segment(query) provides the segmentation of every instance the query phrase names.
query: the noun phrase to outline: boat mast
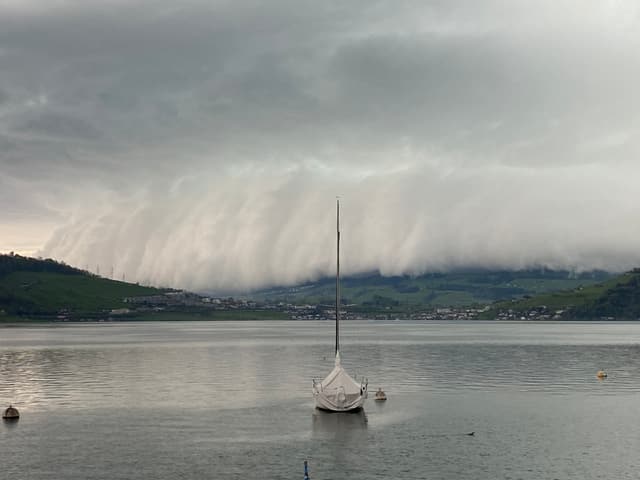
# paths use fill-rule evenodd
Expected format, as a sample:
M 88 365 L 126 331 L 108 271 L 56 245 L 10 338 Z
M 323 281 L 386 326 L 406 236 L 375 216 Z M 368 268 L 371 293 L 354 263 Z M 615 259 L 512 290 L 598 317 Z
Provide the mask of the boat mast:
M 340 248 L 340 238 L 339 215 L 340 211 L 339 204 L 339 197 L 337 200 L 337 246 L 336 269 L 336 341 L 335 345 L 336 357 L 339 353 L 339 330 L 340 308 L 340 285 L 339 281 L 340 269 L 340 260 L 339 256 Z

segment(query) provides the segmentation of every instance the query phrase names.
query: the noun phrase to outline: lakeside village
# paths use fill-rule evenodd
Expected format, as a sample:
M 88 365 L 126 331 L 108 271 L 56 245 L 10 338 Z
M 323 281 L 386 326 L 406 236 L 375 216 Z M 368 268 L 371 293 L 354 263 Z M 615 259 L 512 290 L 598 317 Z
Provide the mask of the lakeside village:
M 221 311 L 252 311 L 279 312 L 294 320 L 323 320 L 335 318 L 335 305 L 320 304 L 316 305 L 306 304 L 301 305 L 284 302 L 263 302 L 231 297 L 216 298 L 178 290 L 150 296 L 130 297 L 123 299 L 129 307 L 110 310 L 108 317 L 116 321 L 119 316 L 126 317 L 133 314 L 150 312 Z M 389 308 L 384 308 L 374 311 L 361 311 L 355 306 L 347 305 L 341 313 L 344 319 L 353 320 L 475 320 L 485 318 L 484 314 L 490 311 L 490 306 L 464 307 L 440 307 L 415 311 L 402 312 Z M 524 312 L 509 310 L 500 311 L 493 317 L 501 320 L 556 320 L 561 318 L 564 310 L 552 311 L 543 306 L 539 306 Z
M 118 315 L 126 316 L 136 313 L 206 310 L 223 311 L 252 311 L 279 312 L 294 320 L 326 320 L 335 318 L 335 304 L 294 304 L 280 301 L 264 302 L 232 297 L 225 297 L 221 298 L 204 296 L 189 292 L 181 291 L 172 291 L 159 295 L 124 298 L 124 302 L 128 304 L 128 308 L 115 309 L 110 312 L 110 316 L 115 320 Z M 380 311 L 370 312 L 359 312 L 357 308 L 350 310 L 347 304 L 341 312 L 341 317 L 347 320 L 392 320 L 399 319 L 422 320 L 470 320 L 477 319 L 479 314 L 488 310 L 488 307 L 480 308 L 436 308 L 429 310 L 404 313 L 390 310 L 386 313 L 384 307 Z

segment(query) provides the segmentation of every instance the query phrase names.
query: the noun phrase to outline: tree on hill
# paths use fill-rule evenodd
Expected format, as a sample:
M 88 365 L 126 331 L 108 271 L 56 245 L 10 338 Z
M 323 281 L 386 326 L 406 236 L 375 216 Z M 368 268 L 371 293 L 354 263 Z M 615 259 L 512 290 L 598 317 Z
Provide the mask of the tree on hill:
M 613 317 L 619 319 L 636 319 L 640 318 L 640 274 L 640 270 L 634 270 L 635 275 L 628 281 L 619 283 L 607 291 L 592 303 L 582 306 L 571 311 L 571 316 L 578 318 L 592 318 Z
M 77 275 L 82 275 L 87 273 L 52 259 L 39 259 L 12 254 L 0 254 L 0 276 L 7 275 L 11 273 L 21 271 L 38 272 L 57 273 Z

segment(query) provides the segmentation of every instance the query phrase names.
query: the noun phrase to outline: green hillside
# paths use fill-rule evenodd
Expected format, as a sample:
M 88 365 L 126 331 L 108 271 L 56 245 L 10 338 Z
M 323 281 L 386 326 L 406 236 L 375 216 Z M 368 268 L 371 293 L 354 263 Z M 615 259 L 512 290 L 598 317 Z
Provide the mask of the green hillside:
M 574 289 L 538 295 L 514 301 L 509 301 L 496 303 L 488 313 L 486 317 L 495 318 L 509 311 L 519 314 L 535 311 L 539 312 L 544 311 L 552 312 L 564 319 L 630 319 L 634 320 L 640 318 L 640 268 L 596 284 L 580 286 Z
M 0 255 L 0 319 L 21 318 L 46 318 L 64 315 L 70 318 L 95 315 L 113 309 L 123 308 L 128 305 L 124 302 L 124 297 L 155 295 L 163 292 L 158 289 L 105 279 L 51 260 L 42 260 L 14 255 Z
M 366 309 L 393 308 L 405 309 L 452 306 L 456 307 L 481 304 L 488 304 L 501 300 L 507 300 L 536 295 L 543 293 L 592 285 L 611 278 L 610 274 L 603 272 L 592 272 L 579 274 L 563 271 L 537 270 L 511 271 L 469 270 L 444 273 L 434 273 L 417 276 L 400 276 L 386 277 L 376 274 L 346 277 L 341 282 L 341 290 L 344 302 Z M 334 302 L 335 290 L 335 280 L 330 278 L 296 287 L 271 289 L 253 293 L 249 297 L 261 300 L 267 299 L 293 303 L 328 304 Z
M 549 312 L 558 319 L 558 310 L 564 318 L 640 318 L 640 270 L 614 277 L 604 272 L 593 272 L 582 274 L 545 270 L 509 271 L 470 270 L 445 273 L 435 273 L 412 277 L 406 276 L 384 277 L 377 275 L 361 275 L 344 278 L 341 283 L 342 299 L 352 313 L 368 315 L 381 312 L 399 315 L 441 307 L 493 305 L 486 318 L 550 318 Z M 0 255 L 0 321 L 31 320 L 79 320 L 112 318 L 145 320 L 170 318 L 215 319 L 232 315 L 244 318 L 280 318 L 286 315 L 279 303 L 289 304 L 332 305 L 335 300 L 335 280 L 331 278 L 293 288 L 277 288 L 254 293 L 251 298 L 265 304 L 236 300 L 218 305 L 188 292 L 167 291 L 106 279 L 52 260 L 33 259 L 16 255 Z M 128 297 L 139 297 L 129 302 L 123 301 Z

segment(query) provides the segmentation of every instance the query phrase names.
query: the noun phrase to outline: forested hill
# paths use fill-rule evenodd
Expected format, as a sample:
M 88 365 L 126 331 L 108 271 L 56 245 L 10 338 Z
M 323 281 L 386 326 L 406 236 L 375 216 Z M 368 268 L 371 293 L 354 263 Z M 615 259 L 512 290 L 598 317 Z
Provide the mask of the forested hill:
M 636 269 L 603 282 L 573 289 L 538 295 L 519 300 L 496 303 L 487 315 L 492 318 L 498 317 L 507 318 L 511 316 L 515 318 L 529 317 L 584 320 L 640 320 L 640 269 Z
M 615 285 L 607 289 L 603 294 L 596 298 L 590 303 L 585 304 L 581 307 L 575 308 L 571 314 L 578 318 L 606 318 L 629 319 L 640 319 L 640 269 L 636 269 L 627 274 L 619 277 Z
M 88 273 L 51 259 L 39 259 L 12 254 L 0 254 L 0 277 L 15 272 L 40 272 L 55 273 L 73 275 L 85 275 Z

